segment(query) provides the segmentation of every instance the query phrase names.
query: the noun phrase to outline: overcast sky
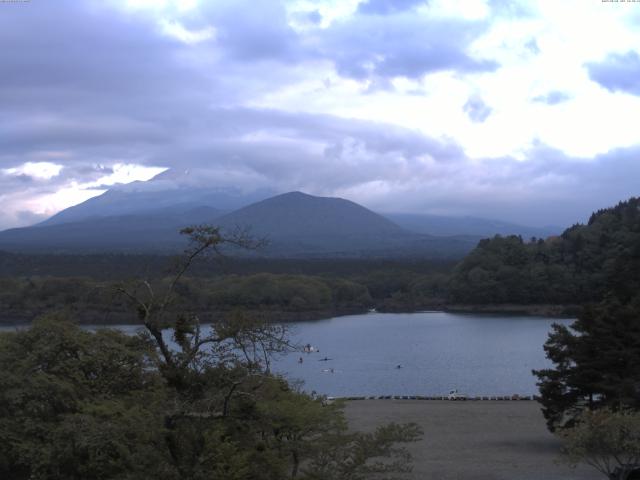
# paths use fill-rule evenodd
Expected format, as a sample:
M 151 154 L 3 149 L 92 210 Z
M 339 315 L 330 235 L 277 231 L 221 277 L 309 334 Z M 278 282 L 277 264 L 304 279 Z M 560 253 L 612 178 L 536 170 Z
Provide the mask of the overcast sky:
M 293 190 L 349 198 L 377 211 L 414 212 L 484 216 L 534 225 L 566 225 L 585 220 L 589 212 L 640 193 L 640 2 L 605 2 L 601 0 L 228 0 L 35 0 L 0 4 L 0 228 L 31 224 L 117 184 L 148 179 L 168 168 L 216 186 L 236 186 L 248 191 L 267 187 L 279 192 Z

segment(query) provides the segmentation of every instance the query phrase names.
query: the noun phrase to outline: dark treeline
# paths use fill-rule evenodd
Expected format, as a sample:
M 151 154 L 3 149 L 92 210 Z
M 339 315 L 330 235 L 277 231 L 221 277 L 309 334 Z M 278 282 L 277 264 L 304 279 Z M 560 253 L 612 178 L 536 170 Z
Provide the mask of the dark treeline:
M 449 299 L 454 302 L 476 304 L 496 304 L 505 303 L 528 304 L 581 304 L 600 301 L 613 286 L 619 291 L 637 291 L 639 287 L 638 274 L 640 270 L 640 199 L 633 198 L 614 207 L 595 212 L 586 225 L 574 225 L 558 237 L 524 240 L 518 236 L 498 237 L 484 240 L 454 269 L 449 286 Z
M 167 274 L 178 257 L 163 255 L 150 255 L 115 253 L 89 254 L 36 254 L 14 253 L 0 251 L 0 277 L 34 276 L 87 277 L 100 280 L 120 280 L 124 278 L 157 277 Z M 352 276 L 379 271 L 404 271 L 416 273 L 449 272 L 458 261 L 448 259 L 438 260 L 421 258 L 401 259 L 359 258 L 316 258 L 312 259 L 298 258 L 242 258 L 208 259 L 204 258 L 191 269 L 190 276 L 210 277 L 225 274 L 250 274 L 261 273 Z
M 612 438 L 639 438 L 637 429 L 635 435 L 630 428 L 602 430 L 601 426 L 613 419 L 611 412 L 640 412 L 640 199 L 632 199 L 613 208 L 596 212 L 586 226 L 576 226 L 566 231 L 554 250 L 564 255 L 561 260 L 577 283 L 574 293 L 585 306 L 571 327 L 555 324 L 544 347 L 553 367 L 534 372 L 538 379 L 544 415 L 551 430 L 580 427 L 573 439 L 579 450 L 586 445 L 585 441 L 591 437 L 589 451 L 602 458 L 602 450 L 592 449 L 604 437 L 609 452 L 614 452 L 615 461 L 605 469 L 610 478 L 624 479 L 629 472 L 624 451 L 629 452 L 631 443 L 615 447 Z M 600 417 L 585 416 L 584 411 L 604 409 Z M 592 418 L 599 418 L 599 424 L 589 424 Z M 631 425 L 631 417 L 622 419 Z
M 446 288 L 447 275 L 442 273 L 421 274 L 404 270 L 389 269 L 345 277 L 326 275 L 321 276 L 263 273 L 245 275 L 231 274 L 208 277 L 187 277 L 176 290 L 175 298 L 170 308 L 176 311 L 189 311 L 200 316 L 204 320 L 213 320 L 216 316 L 237 309 L 253 311 L 270 320 L 294 320 L 320 318 L 333 315 L 362 312 L 372 308 L 383 310 L 408 310 L 443 304 Z M 128 323 L 136 320 L 130 314 L 126 301 L 118 292 L 118 286 L 132 283 L 128 281 L 97 280 L 87 277 L 28 276 L 0 278 L 0 323 L 28 322 L 39 315 L 54 310 L 64 310 L 82 323 Z M 149 284 L 155 289 L 165 288 L 171 277 L 149 278 Z
M 192 267 L 177 293 L 173 308 L 190 310 L 205 318 L 240 308 L 257 312 L 274 320 L 291 320 L 320 318 L 333 315 L 362 312 L 370 309 L 407 311 L 441 305 L 445 302 L 448 274 L 455 265 L 454 261 L 362 259 L 289 259 L 203 258 Z M 116 323 L 132 321 L 124 301 L 116 292 L 118 285 L 145 278 L 157 288 L 169 281 L 178 257 L 116 254 L 74 255 L 35 255 L 0 253 L 0 323 L 27 322 L 41 314 L 56 309 L 62 309 L 73 314 L 82 323 Z

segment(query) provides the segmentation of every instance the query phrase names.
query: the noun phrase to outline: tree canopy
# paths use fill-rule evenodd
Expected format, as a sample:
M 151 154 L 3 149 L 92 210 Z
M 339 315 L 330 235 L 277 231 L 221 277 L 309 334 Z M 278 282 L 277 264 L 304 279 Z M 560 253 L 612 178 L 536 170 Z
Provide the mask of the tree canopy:
M 14 480 L 75 479 L 192 479 L 279 480 L 286 477 L 305 479 L 363 479 L 375 473 L 394 474 L 408 470 L 408 452 L 399 444 L 416 440 L 422 434 L 415 425 L 386 425 L 371 433 L 349 432 L 340 404 L 325 405 L 322 398 L 311 397 L 270 372 L 271 357 L 292 348 L 287 339 L 286 328 L 237 312 L 204 328 L 197 315 L 186 310 L 181 314 L 167 307 L 176 300 L 175 291 L 195 258 L 229 240 L 212 227 L 200 227 L 187 231 L 193 242 L 168 285 L 162 291 L 143 280 L 136 290 L 122 284 L 120 291 L 129 301 L 144 330 L 134 337 L 110 330 L 87 331 L 59 316 L 43 318 L 24 330 L 0 334 L 0 477 Z
M 603 408 L 640 410 L 640 199 L 632 199 L 613 208 L 594 213 L 587 226 L 570 229 L 563 235 L 565 242 L 574 247 L 569 253 L 573 270 L 582 273 L 583 286 L 588 285 L 580 294 L 591 291 L 589 301 L 570 328 L 556 324 L 545 345 L 547 355 L 554 367 L 534 372 L 538 377 L 544 414 L 551 429 L 574 426 L 581 410 Z
M 614 411 L 606 409 L 595 411 L 585 411 L 579 417 L 579 421 L 575 427 L 563 432 L 561 436 L 564 444 L 565 459 L 570 464 L 574 466 L 583 461 L 592 466 L 608 478 L 612 480 L 627 480 L 631 474 L 637 475 L 640 471 L 640 413 L 631 411 Z
M 485 304 L 515 303 L 582 304 L 601 301 L 612 287 L 620 294 L 628 297 L 640 289 L 640 281 L 638 274 L 640 270 L 640 198 L 632 198 L 614 207 L 597 211 L 590 218 L 586 225 L 577 224 L 566 230 L 558 237 L 525 240 L 518 236 L 496 237 L 484 240 L 455 268 L 450 281 L 450 299 L 455 302 Z

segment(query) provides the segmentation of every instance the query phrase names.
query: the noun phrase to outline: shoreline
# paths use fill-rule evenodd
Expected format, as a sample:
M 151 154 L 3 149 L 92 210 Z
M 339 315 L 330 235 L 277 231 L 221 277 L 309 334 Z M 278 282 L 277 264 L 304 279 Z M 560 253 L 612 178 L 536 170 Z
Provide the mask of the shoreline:
M 472 395 L 461 398 L 453 398 L 449 399 L 447 395 L 426 396 L 424 395 L 396 395 L 364 396 L 342 396 L 340 397 L 326 396 L 327 401 L 343 402 L 364 401 L 379 401 L 392 400 L 397 401 L 401 400 L 426 401 L 464 402 L 470 403 L 483 401 L 484 402 L 490 401 L 495 402 L 516 402 L 525 401 L 529 402 L 536 401 L 540 398 L 535 395 L 525 395 L 514 394 L 510 395 L 488 395 L 476 396 Z
M 580 305 L 519 305 L 515 304 L 493 305 L 462 305 L 456 304 L 426 306 L 416 309 L 379 309 L 372 313 L 388 314 L 397 313 L 411 314 L 429 312 L 436 312 L 470 314 L 511 314 L 529 316 L 537 316 L 551 318 L 575 318 L 581 309 Z M 267 310 L 242 310 L 248 315 L 263 316 L 266 321 L 276 323 L 288 323 L 314 321 L 370 313 L 369 309 L 352 308 L 352 309 L 303 311 L 302 312 Z M 78 312 L 69 311 L 69 316 L 80 325 L 136 325 L 140 323 L 132 320 L 134 314 L 127 312 L 107 312 L 91 311 L 79 316 Z M 0 317 L 0 326 L 29 325 L 37 318 L 47 313 L 45 312 L 31 312 L 18 316 L 10 316 L 10 321 Z M 201 315 L 201 324 L 212 323 L 225 315 L 229 314 L 234 310 L 222 310 L 211 314 Z M 64 309 L 55 310 L 64 313 Z
M 532 316 L 552 317 L 563 318 L 575 318 L 583 308 L 579 305 L 530 304 L 532 305 L 511 304 L 466 305 L 456 304 L 444 306 L 443 311 L 453 313 L 464 313 L 477 314 L 488 313 L 518 314 Z

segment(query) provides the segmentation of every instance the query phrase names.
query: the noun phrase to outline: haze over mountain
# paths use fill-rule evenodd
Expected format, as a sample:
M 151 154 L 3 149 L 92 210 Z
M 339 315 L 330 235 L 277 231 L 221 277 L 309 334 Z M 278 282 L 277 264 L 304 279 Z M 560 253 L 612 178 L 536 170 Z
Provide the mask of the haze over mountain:
M 39 225 L 49 225 L 73 222 L 94 217 L 107 217 L 125 215 L 154 214 L 165 213 L 178 214 L 202 207 L 211 207 L 228 212 L 273 195 L 274 191 L 267 189 L 257 189 L 247 192 L 231 187 L 214 187 L 207 185 L 205 181 L 188 171 L 178 171 L 168 170 L 145 182 L 135 182 L 109 189 L 103 194 L 61 211 L 43 222 Z
M 536 227 L 521 225 L 503 221 L 469 216 L 446 216 L 423 214 L 390 213 L 385 216 L 404 228 L 419 233 L 442 236 L 461 235 L 468 235 L 485 237 L 492 237 L 496 235 L 519 235 L 527 239 L 532 237 L 543 238 L 561 233 L 564 229 L 558 226 Z
M 166 253 L 178 251 L 184 247 L 184 240 L 178 232 L 186 226 L 194 224 L 211 223 L 222 214 L 219 210 L 206 206 L 184 209 L 174 206 L 165 210 L 157 209 L 143 213 L 129 214 L 113 216 L 88 216 L 76 221 L 64 221 L 41 224 L 37 226 L 6 230 L 0 233 L 0 249 L 11 251 L 65 253 L 123 252 L 154 253 L 162 252 Z
M 266 237 L 270 243 L 258 254 L 270 256 L 374 256 L 397 257 L 401 256 L 442 257 L 461 256 L 474 246 L 479 237 L 435 237 L 405 230 L 388 219 L 353 202 L 338 198 L 317 197 L 298 192 L 291 192 L 263 200 L 225 214 L 219 209 L 205 205 L 193 206 L 202 201 L 213 203 L 217 197 L 225 200 L 224 207 L 247 198 L 225 192 L 215 191 L 208 195 L 203 191 L 173 195 L 164 190 L 158 192 L 132 190 L 108 193 L 63 212 L 37 226 L 0 231 L 0 249 L 16 251 L 63 252 L 67 253 L 113 251 L 167 253 L 177 251 L 186 244 L 177 232 L 184 226 L 206 223 L 219 225 L 228 231 L 238 228 L 249 228 L 255 237 Z

